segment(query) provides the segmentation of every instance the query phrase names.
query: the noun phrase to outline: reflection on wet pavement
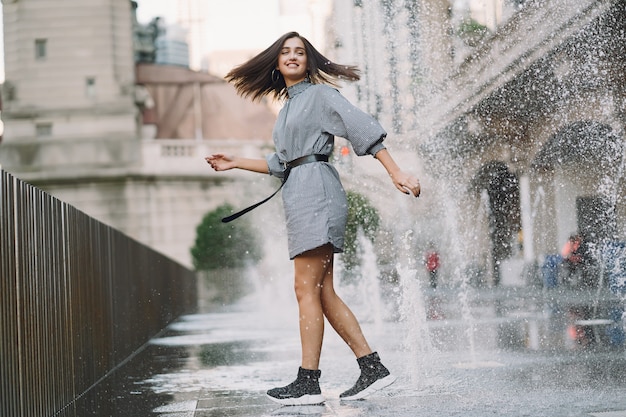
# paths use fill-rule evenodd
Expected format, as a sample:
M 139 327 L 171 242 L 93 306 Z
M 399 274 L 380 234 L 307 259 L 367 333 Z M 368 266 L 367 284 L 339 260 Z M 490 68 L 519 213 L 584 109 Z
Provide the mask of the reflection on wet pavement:
M 321 407 L 282 407 L 269 401 L 264 394 L 267 389 L 292 382 L 299 362 L 299 345 L 297 328 L 281 320 L 282 316 L 242 310 L 183 316 L 118 372 L 80 400 L 82 415 L 121 417 L 154 416 L 177 417 L 305 415 L 314 416 L 448 416 L 452 415 L 475 416 L 626 416 L 626 355 L 623 348 L 604 347 L 532 350 L 524 347 L 523 335 L 515 334 L 516 344 L 500 343 L 498 339 L 510 337 L 512 321 L 479 319 L 475 324 L 476 350 L 470 352 L 461 321 L 429 321 L 432 343 L 417 347 L 407 345 L 408 323 L 386 322 L 381 326 L 370 323 L 363 323 L 364 330 L 390 368 L 400 377 L 395 384 L 363 401 L 343 402 L 338 400 L 338 394 L 351 385 L 358 375 L 358 368 L 349 351 L 333 332 L 328 332 L 322 356 L 322 391 L 328 401 Z

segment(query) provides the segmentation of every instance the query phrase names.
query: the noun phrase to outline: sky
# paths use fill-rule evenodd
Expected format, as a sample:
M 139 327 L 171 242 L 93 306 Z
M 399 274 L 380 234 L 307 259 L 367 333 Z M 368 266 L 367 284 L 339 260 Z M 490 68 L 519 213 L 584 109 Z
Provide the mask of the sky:
M 166 21 L 173 22 L 176 15 L 176 1 L 172 0 L 136 0 L 138 4 L 137 15 L 138 21 L 141 23 L 147 23 L 156 16 L 165 17 Z
M 200 4 L 211 12 L 207 14 L 206 20 L 199 22 L 202 28 L 202 48 L 205 53 L 220 50 L 232 50 L 263 49 L 273 42 L 282 32 L 279 19 L 278 0 L 204 0 Z M 156 16 L 163 17 L 168 24 L 176 23 L 177 15 L 177 1 L 171 0 L 136 0 L 138 4 L 137 15 L 139 23 L 147 23 Z

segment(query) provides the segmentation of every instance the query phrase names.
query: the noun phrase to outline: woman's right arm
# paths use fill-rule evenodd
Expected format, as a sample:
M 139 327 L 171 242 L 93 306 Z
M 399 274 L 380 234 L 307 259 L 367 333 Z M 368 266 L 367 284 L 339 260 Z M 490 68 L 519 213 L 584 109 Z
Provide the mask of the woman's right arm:
M 205 159 L 215 171 L 222 171 L 235 168 L 260 173 L 269 173 L 268 162 L 264 159 L 260 159 L 242 158 L 220 154 L 214 154 L 205 158 Z

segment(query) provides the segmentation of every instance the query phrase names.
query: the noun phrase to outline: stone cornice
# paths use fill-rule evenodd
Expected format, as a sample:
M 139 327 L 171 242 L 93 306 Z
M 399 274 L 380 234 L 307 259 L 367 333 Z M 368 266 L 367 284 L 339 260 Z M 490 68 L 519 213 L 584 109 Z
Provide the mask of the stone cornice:
M 535 63 L 544 58 L 573 36 L 611 8 L 618 0 L 535 0 L 529 4 L 498 31 L 451 73 L 449 77 L 440 85 L 436 94 L 428 95 L 433 98 L 423 104 L 421 114 L 418 115 L 422 137 L 432 137 L 454 122 L 506 83 L 517 77 Z

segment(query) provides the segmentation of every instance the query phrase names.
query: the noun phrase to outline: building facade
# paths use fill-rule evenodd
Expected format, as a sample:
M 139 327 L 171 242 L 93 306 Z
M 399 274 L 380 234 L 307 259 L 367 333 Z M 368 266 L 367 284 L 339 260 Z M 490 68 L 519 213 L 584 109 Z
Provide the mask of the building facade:
M 557 255 L 571 234 L 581 234 L 592 247 L 596 267 L 602 267 L 607 245 L 619 246 L 626 238 L 626 186 L 624 174 L 624 90 L 626 71 L 624 66 L 625 4 L 616 0 L 493 1 L 492 15 L 500 18 L 481 22 L 475 8 L 456 8 L 457 3 L 444 0 L 363 2 L 335 1 L 334 56 L 349 56 L 365 71 L 364 84 L 353 92 L 355 99 L 390 126 L 396 138 L 395 146 L 418 155 L 423 165 L 423 196 L 429 198 L 428 207 L 414 210 L 417 247 L 434 240 L 444 251 L 442 259 L 463 260 L 466 269 L 482 271 L 484 285 L 526 285 L 541 279 L 540 268 L 551 255 Z M 473 32 L 464 24 L 474 20 Z
M 3 118 L 5 122 L 4 143 L 2 159 L 14 161 L 25 171 L 47 171 L 50 175 L 69 168 L 80 171 L 116 169 L 136 163 L 139 157 L 137 142 L 137 109 L 134 102 L 134 71 L 131 8 L 129 2 L 124 0 L 111 1 L 95 0 L 86 2 L 62 1 L 51 4 L 46 1 L 4 1 L 5 82 L 3 86 Z
M 3 2 L 6 80 L 3 86 L 3 119 L 5 128 L 0 150 L 0 163 L 3 169 L 189 267 L 192 263 L 190 253 L 195 237 L 195 230 L 204 215 L 227 200 L 242 204 L 264 194 L 273 184 L 269 178 L 259 178 L 255 184 L 239 174 L 219 177 L 209 169 L 203 157 L 217 150 L 253 156 L 262 155 L 269 142 L 274 115 L 266 105 L 245 103 L 220 77 L 191 71 L 181 65 L 136 64 L 136 60 L 158 61 L 159 49 L 133 40 L 136 3 L 128 0 L 17 0 Z M 238 184 L 239 194 L 233 196 L 223 184 Z M 238 128 L 227 130 L 228 123 L 235 123 Z

